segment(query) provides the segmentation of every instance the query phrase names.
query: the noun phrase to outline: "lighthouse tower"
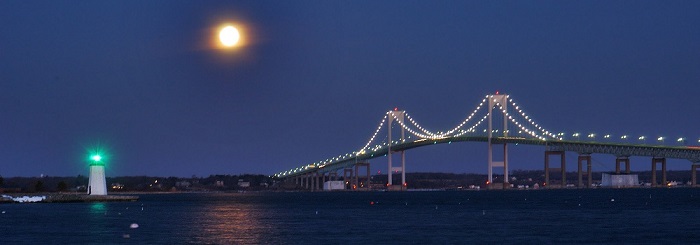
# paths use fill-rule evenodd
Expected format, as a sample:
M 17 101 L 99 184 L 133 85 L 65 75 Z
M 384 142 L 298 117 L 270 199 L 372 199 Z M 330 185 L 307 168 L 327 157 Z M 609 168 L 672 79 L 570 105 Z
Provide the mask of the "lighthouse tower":
M 87 195 L 107 195 L 106 181 L 105 172 L 105 165 L 100 155 L 91 155 L 90 169 L 89 184 L 87 188 Z

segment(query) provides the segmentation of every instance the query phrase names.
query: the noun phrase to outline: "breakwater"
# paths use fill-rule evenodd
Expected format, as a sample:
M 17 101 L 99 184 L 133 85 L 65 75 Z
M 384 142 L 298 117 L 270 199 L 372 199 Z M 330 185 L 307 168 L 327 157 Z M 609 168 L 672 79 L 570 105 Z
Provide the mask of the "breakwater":
M 76 194 L 70 194 L 52 193 L 50 194 L 38 194 L 30 195 L 22 194 L 2 195 L 0 198 L 0 203 L 59 203 L 82 202 L 103 202 L 136 201 L 140 198 L 137 196 L 115 195 L 98 195 Z

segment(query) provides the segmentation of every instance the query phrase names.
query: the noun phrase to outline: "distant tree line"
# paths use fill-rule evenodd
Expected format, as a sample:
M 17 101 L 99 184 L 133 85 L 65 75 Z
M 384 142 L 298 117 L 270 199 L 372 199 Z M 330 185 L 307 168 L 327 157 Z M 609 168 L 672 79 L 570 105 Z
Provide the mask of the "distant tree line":
M 135 176 L 106 177 L 108 192 L 152 192 L 175 191 L 232 191 L 289 190 L 299 190 L 304 189 L 293 181 L 283 182 L 265 175 L 245 174 L 241 175 L 211 175 L 207 177 L 169 177 Z M 80 175 L 73 177 L 16 177 L 4 178 L 0 175 L 0 192 L 85 192 L 89 180 L 87 176 Z M 484 187 L 488 176 L 484 174 L 452 173 L 406 173 L 407 186 L 411 189 L 439 189 L 466 188 L 473 185 Z M 537 183 L 541 185 L 544 181 L 544 170 L 512 170 L 509 175 L 509 183 L 515 185 L 526 185 L 531 186 Z M 667 181 L 687 182 L 691 180 L 690 171 L 667 171 Z M 382 186 L 387 183 L 387 175 L 382 174 L 371 176 L 371 184 L 375 186 Z M 641 182 L 651 182 L 651 171 L 631 172 L 638 175 Z M 577 172 L 566 172 L 567 183 L 572 184 L 576 183 L 578 176 Z M 555 183 L 561 180 L 561 173 L 552 170 L 550 174 L 550 182 Z M 602 172 L 594 172 L 592 177 L 595 182 L 600 183 Z M 494 183 L 502 183 L 504 175 L 494 174 Z M 395 184 L 400 182 L 400 174 L 394 174 L 392 178 Z M 661 181 L 660 171 L 657 175 L 657 181 Z
M 128 176 L 112 177 L 106 177 L 108 192 L 151 192 L 174 191 L 226 191 L 249 190 L 262 190 L 267 189 L 274 184 L 273 178 L 263 175 L 246 174 L 242 175 L 211 175 L 207 177 L 198 177 L 194 176 L 185 178 L 179 177 Z M 16 177 L 4 178 L 0 176 L 0 192 L 85 192 L 89 181 L 88 177 L 81 175 L 73 177 L 53 177 L 49 176 L 39 177 Z

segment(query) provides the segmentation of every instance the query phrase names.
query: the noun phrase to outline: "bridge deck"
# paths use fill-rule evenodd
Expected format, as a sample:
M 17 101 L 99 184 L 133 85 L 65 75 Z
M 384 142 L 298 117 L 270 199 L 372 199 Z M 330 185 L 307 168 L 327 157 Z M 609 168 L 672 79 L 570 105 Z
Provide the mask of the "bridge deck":
M 548 150 L 561 151 L 569 151 L 576 152 L 580 154 L 609 154 L 622 157 L 641 156 L 663 158 L 686 159 L 694 163 L 700 163 L 700 147 L 680 146 L 669 146 L 638 144 L 599 142 L 571 141 L 544 141 L 536 138 L 506 137 L 493 137 L 491 143 L 498 144 L 514 144 L 537 145 L 546 146 Z M 352 166 L 356 163 L 384 156 L 388 153 L 388 147 L 384 146 L 374 151 L 367 152 L 353 157 L 347 157 L 318 166 L 314 165 L 305 166 L 301 169 L 277 176 L 284 178 L 302 175 L 313 172 L 317 172 L 321 173 L 332 172 Z M 457 137 L 449 137 L 437 139 L 422 139 L 414 141 L 395 144 L 391 147 L 392 152 L 407 150 L 431 145 L 455 142 L 488 142 L 488 137 L 484 136 L 461 136 Z

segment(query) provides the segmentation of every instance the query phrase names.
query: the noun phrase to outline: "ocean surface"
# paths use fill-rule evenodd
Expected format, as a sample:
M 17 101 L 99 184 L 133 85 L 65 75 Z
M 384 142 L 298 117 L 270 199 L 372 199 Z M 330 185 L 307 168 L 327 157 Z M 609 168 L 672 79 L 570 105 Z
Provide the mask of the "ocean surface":
M 649 189 L 651 188 L 628 189 L 493 191 L 373 192 L 295 192 L 142 194 L 138 202 L 40 204 L 0 204 L 0 244 L 349 244 L 484 244 L 488 243 L 507 244 L 642 243 L 667 244 L 700 244 L 700 188 Z

